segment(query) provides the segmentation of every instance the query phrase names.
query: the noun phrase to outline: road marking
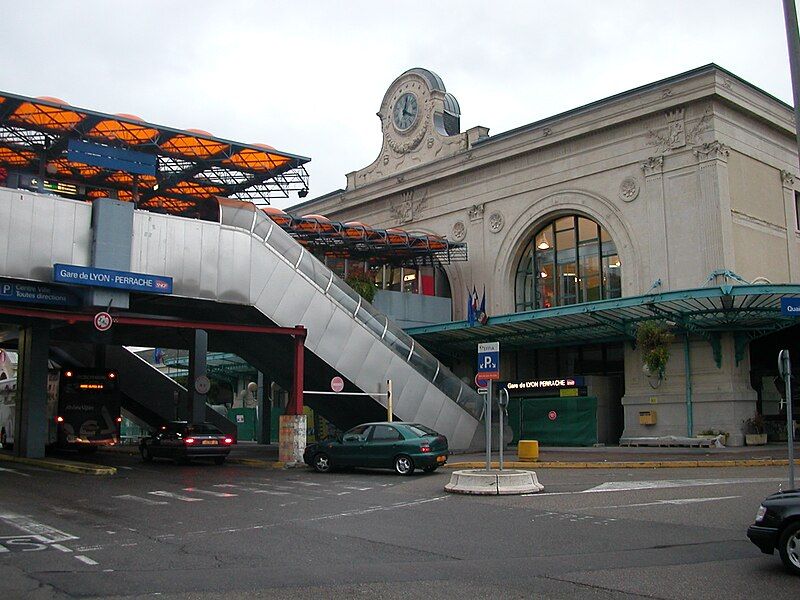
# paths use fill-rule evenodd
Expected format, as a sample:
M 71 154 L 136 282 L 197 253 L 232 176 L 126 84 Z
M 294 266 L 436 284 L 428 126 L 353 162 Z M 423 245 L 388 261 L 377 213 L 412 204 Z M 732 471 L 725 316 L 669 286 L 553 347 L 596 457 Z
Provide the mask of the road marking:
M 238 490 L 249 491 L 253 493 L 258 493 L 272 495 L 277 495 L 282 496 L 291 494 L 288 492 L 275 491 L 269 490 L 265 490 L 244 486 L 233 484 L 215 484 L 214 487 L 233 488 Z
M 61 544 L 53 543 L 54 544 L 50 544 L 50 547 L 54 548 L 60 551 L 67 553 L 72 553 L 73 551 L 69 548 L 62 545 Z
M 216 497 L 222 497 L 226 498 L 231 497 L 237 497 L 238 494 L 226 492 L 219 492 L 208 490 L 199 489 L 199 488 L 188 487 L 183 489 L 183 491 L 191 492 L 193 493 L 204 494 Z
M 7 472 L 19 475 L 26 477 L 31 477 L 31 475 L 26 473 L 23 473 L 14 469 L 0 467 L 0 471 Z
M 90 558 L 83 555 L 75 555 L 74 558 L 88 565 L 98 565 L 99 563 Z
M 126 494 L 124 495 L 113 496 L 114 498 L 134 501 L 142 503 L 149 505 L 165 505 L 169 503 L 165 501 L 159 501 L 132 495 Z
M 676 480 L 655 480 L 635 481 L 607 482 L 589 489 L 569 492 L 552 492 L 523 494 L 523 496 L 535 497 L 570 495 L 594 493 L 637 491 L 657 489 L 671 489 L 685 487 L 696 487 L 721 485 L 783 482 L 785 478 L 727 478 L 723 479 L 698 479 Z
M 192 502 L 203 501 L 199 498 L 193 498 L 170 492 L 161 490 L 151 491 L 146 493 L 156 496 L 169 498 L 178 500 L 186 502 Z
M 346 486 L 342 486 L 343 489 L 361 491 L 365 491 L 370 490 L 373 488 L 371 487 L 364 487 Z
M 641 507 L 661 505 L 686 505 L 696 503 L 700 503 L 740 498 L 742 496 L 723 496 L 725 497 L 702 498 L 694 498 L 672 499 L 662 500 L 644 503 L 635 503 L 631 504 L 590 507 L 579 509 L 582 510 L 611 509 L 624 508 Z
M 0 513 L 0 520 L 9 525 L 28 534 L 40 536 L 47 542 L 58 542 L 78 539 L 77 537 L 33 520 L 27 516 L 10 513 Z

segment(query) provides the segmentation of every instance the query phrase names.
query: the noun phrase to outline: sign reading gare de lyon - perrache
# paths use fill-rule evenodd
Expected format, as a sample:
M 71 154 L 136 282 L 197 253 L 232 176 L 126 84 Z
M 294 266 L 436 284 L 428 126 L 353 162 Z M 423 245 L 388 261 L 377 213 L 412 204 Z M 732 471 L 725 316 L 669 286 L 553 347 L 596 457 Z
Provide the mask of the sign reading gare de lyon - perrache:
M 158 294 L 171 294 L 173 289 L 173 281 L 171 277 L 114 270 L 74 265 L 60 264 L 54 264 L 54 281 L 76 285 L 110 288 Z

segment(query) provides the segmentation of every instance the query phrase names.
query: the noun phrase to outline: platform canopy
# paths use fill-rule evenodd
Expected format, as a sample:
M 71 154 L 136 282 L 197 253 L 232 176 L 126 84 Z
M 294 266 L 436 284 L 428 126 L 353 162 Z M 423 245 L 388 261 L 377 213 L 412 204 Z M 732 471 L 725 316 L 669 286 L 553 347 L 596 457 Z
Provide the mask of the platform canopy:
M 636 339 L 636 325 L 642 321 L 661 320 L 671 327 L 675 333 L 695 334 L 705 338 L 713 345 L 716 361 L 720 360 L 720 336 L 724 333 L 734 333 L 737 363 L 742 358 L 748 341 L 778 330 L 800 323 L 798 317 L 784 316 L 781 312 L 781 297 L 800 297 L 800 284 L 772 284 L 767 285 L 728 285 L 598 301 L 491 317 L 485 325 L 474 325 L 461 321 L 407 329 L 407 333 L 430 350 L 446 354 L 476 352 L 477 342 L 499 341 L 504 349 L 527 348 L 531 349 L 631 341 Z
M 291 191 L 304 198 L 308 191 L 308 175 L 303 165 L 311 159 L 277 150 L 269 145 L 240 143 L 218 138 L 205 131 L 194 129 L 181 130 L 154 124 L 128 114 L 108 114 L 72 106 L 57 98 L 45 97 L 35 98 L 0 92 L 0 184 L 17 174 L 18 187 L 32 187 L 31 178 L 40 191 L 49 191 L 86 200 L 109 196 L 136 202 L 140 208 L 189 216 L 202 212 L 202 205 L 216 196 L 230 197 L 266 206 L 274 198 L 288 198 Z

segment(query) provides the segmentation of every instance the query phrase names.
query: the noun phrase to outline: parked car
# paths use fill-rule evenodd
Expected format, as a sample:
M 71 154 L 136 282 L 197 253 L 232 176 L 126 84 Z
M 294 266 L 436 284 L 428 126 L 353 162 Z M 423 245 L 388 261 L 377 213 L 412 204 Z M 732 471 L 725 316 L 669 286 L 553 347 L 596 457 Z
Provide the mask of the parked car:
M 800 576 L 800 490 L 796 489 L 779 492 L 768 496 L 762 503 L 758 510 L 754 524 L 747 529 L 747 537 L 766 554 L 773 554 L 777 547 L 784 566 L 789 572 Z
M 411 475 L 415 469 L 421 469 L 426 472 L 432 472 L 446 463 L 449 452 L 446 437 L 423 425 L 403 422 L 378 422 L 359 425 L 335 438 L 308 445 L 304 453 L 304 461 L 318 472 L 324 473 L 340 467 L 393 468 L 399 475 Z
M 149 462 L 156 458 L 168 458 L 178 462 L 185 462 L 195 458 L 211 458 L 217 464 L 223 464 L 231 449 L 234 440 L 232 436 L 226 435 L 211 423 L 191 424 L 185 421 L 175 421 L 164 424 L 151 436 L 142 438 L 140 442 L 140 452 L 143 460 Z

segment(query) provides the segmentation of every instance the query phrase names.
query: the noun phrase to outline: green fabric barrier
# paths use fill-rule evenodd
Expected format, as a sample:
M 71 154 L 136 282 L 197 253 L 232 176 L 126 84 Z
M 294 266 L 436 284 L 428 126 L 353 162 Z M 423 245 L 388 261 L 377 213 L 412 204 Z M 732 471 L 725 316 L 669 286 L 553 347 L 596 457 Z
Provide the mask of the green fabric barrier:
M 591 446 L 597 443 L 597 399 L 593 397 L 550 397 L 546 398 L 523 398 L 520 403 L 520 419 L 521 439 L 538 440 L 540 446 Z M 555 411 L 555 420 L 549 417 L 550 411 Z

